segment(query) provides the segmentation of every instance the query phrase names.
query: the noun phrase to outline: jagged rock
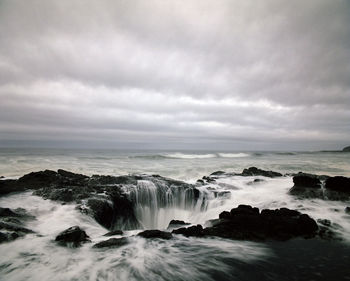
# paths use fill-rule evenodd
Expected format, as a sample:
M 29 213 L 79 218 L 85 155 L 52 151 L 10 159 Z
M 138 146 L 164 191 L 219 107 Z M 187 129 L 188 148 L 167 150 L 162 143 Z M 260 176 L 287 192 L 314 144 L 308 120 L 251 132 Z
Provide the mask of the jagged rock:
M 65 230 L 58 235 L 55 239 L 60 245 L 67 246 L 77 247 L 81 245 L 81 243 L 88 242 L 90 242 L 89 236 L 88 236 L 84 230 L 83 230 L 78 226 L 74 226 Z
M 300 236 L 305 237 L 313 237 L 317 234 L 318 227 L 315 221 L 305 214 L 302 214 L 297 211 L 284 208 L 277 210 L 263 210 L 260 214 L 258 208 L 254 208 L 248 205 L 241 205 L 228 212 L 221 213 L 218 220 L 216 220 L 213 226 L 202 229 L 200 225 L 193 227 L 178 229 L 173 231 L 173 233 L 182 234 L 189 236 L 216 236 L 226 238 L 241 240 L 264 240 L 268 239 L 281 240 L 286 240 L 291 238 Z
M 26 189 L 24 186 L 17 184 L 17 180 L 8 179 L 6 180 L 0 180 L 0 196 L 3 195 L 13 192 L 20 192 L 25 190 Z
M 243 176 L 261 176 L 274 178 L 275 177 L 280 177 L 284 176 L 282 174 L 277 172 L 264 170 L 255 167 L 251 167 L 247 169 L 244 169 L 242 173 L 240 174 Z
M 190 223 L 187 223 L 181 220 L 171 220 L 168 226 L 168 229 L 171 229 L 178 228 L 185 225 L 190 225 Z
M 107 236 L 122 235 L 123 233 L 123 231 L 121 230 L 113 230 L 115 231 L 111 231 L 103 235 L 103 236 Z
M 181 234 L 187 237 L 193 236 L 200 237 L 204 235 L 203 232 L 203 227 L 200 225 L 196 225 L 194 226 L 193 226 L 186 228 L 185 227 L 173 230 L 172 233 L 177 234 Z
M 114 214 L 114 211 L 113 207 L 112 202 L 109 201 L 105 199 L 104 199 L 93 198 L 88 200 L 86 204 L 89 209 L 90 212 L 96 221 L 103 226 L 109 230 L 112 226 Z
M 167 240 L 172 238 L 172 234 L 169 232 L 162 231 L 158 230 L 145 230 L 145 231 L 138 233 L 137 236 L 138 236 L 149 239 L 158 238 L 163 239 L 167 239 Z
M 111 238 L 107 240 L 97 243 L 94 246 L 93 244 L 93 248 L 106 248 L 106 247 L 110 248 L 114 248 L 123 246 L 128 244 L 129 242 L 128 238 L 124 237 L 120 238 Z
M 350 194 L 350 178 L 345 177 L 341 176 L 334 176 L 336 177 L 331 177 L 326 180 L 325 184 L 325 188 L 330 190 L 342 192 L 349 194 Z
M 212 173 L 211 172 L 210 176 L 218 176 L 223 175 L 226 173 L 223 171 L 217 171 Z
M 321 188 L 321 182 L 318 176 L 316 175 L 304 173 L 299 173 L 293 177 L 293 182 L 295 187 L 318 188 Z

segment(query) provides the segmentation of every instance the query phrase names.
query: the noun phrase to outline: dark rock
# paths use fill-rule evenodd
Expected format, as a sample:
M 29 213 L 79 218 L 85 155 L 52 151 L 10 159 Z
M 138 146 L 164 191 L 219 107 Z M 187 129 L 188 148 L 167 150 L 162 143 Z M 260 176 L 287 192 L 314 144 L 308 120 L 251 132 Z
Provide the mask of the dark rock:
M 226 173 L 223 171 L 217 171 L 212 173 L 211 172 L 210 176 L 218 176 L 223 175 Z
M 203 176 L 202 179 L 209 183 L 213 183 L 217 181 L 214 179 L 214 178 L 206 176 Z
M 67 229 L 62 232 L 56 237 L 55 241 L 57 241 L 60 245 L 67 246 L 77 247 L 81 245 L 81 243 L 88 242 L 90 242 L 89 237 L 84 230 L 80 229 L 80 227 L 78 226 L 74 226 Z
M 168 230 L 170 228 L 175 228 L 185 225 L 190 225 L 190 223 L 187 223 L 181 220 L 171 220 L 168 226 Z
M 123 238 L 111 238 L 107 240 L 97 243 L 94 246 L 93 244 L 93 248 L 106 248 L 106 247 L 110 248 L 114 248 L 123 246 L 128 244 L 129 242 L 127 238 L 125 237 L 121 237 Z
M 12 210 L 8 208 L 4 208 L 0 207 L 0 217 L 6 217 L 10 216 L 14 217 L 19 216 L 18 214 L 12 211 Z
M 4 179 L 5 177 L 4 176 L 0 176 L 0 179 Z
M 17 180 L 7 179 L 9 180 L 0 180 L 0 195 L 4 195 L 13 192 L 20 192 L 25 190 L 25 187 L 22 186 L 17 184 Z
M 26 228 L 22 226 L 17 224 L 17 223 L 8 222 L 0 221 L 0 229 L 4 229 L 9 231 L 25 233 L 33 233 L 33 231 Z
M 350 194 L 350 178 L 345 177 L 341 176 L 334 176 L 336 177 L 331 177 L 326 180 L 325 184 L 325 188 L 330 190 L 342 192 Z
M 348 146 L 342 149 L 344 150 L 341 151 L 346 152 L 350 152 L 350 146 Z
M 109 229 L 112 227 L 114 216 L 114 211 L 112 203 L 110 201 L 103 199 L 92 198 L 87 201 L 87 206 L 89 209 L 92 215 L 98 223 L 105 227 L 105 228 Z
M 195 227 L 181 228 L 173 231 L 173 233 L 180 234 L 187 236 L 216 236 L 226 238 L 241 240 L 251 240 L 256 241 L 269 239 L 278 240 L 287 240 L 296 237 L 314 237 L 317 233 L 318 227 L 316 222 L 307 215 L 294 210 L 283 208 L 275 210 L 264 210 L 260 213 L 258 208 L 254 208 L 248 205 L 241 205 L 228 212 L 226 211 L 221 213 L 218 220 L 211 224 L 213 226 L 202 229 L 200 225 Z
M 147 239 L 149 238 L 153 239 L 154 238 L 167 239 L 167 240 L 172 238 L 172 234 L 170 232 L 166 232 L 158 230 L 146 230 L 144 231 L 139 233 L 136 235 Z
M 186 228 L 181 228 L 173 230 L 172 233 L 177 234 L 181 234 L 187 237 L 193 236 L 198 237 L 204 236 L 203 235 L 203 227 L 200 225 L 196 225 Z
M 35 189 L 50 185 L 58 182 L 59 178 L 57 172 L 49 170 L 44 170 L 46 171 L 33 172 L 29 173 L 18 179 L 17 184 L 18 184 L 27 188 L 28 189 Z
M 283 176 L 282 174 L 277 172 L 264 170 L 255 167 L 251 167 L 247 169 L 244 169 L 242 173 L 240 174 L 243 176 L 261 176 L 274 178 L 275 177 L 279 177 Z
M 350 207 L 346 207 L 345 209 L 345 213 L 350 214 Z
M 121 230 L 113 230 L 115 231 L 111 231 L 103 235 L 104 236 L 109 236 L 118 235 L 122 235 L 123 233 L 123 231 Z
M 317 188 L 321 188 L 321 182 L 317 175 L 302 173 L 296 174 L 293 178 L 294 187 L 298 187 Z

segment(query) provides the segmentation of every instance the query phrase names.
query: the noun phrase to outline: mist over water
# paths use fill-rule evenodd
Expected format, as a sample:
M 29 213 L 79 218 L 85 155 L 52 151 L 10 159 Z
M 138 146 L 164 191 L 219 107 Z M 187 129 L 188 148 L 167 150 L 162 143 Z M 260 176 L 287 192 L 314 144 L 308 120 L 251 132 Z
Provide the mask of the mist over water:
M 78 211 L 75 204 L 62 204 L 35 196 L 30 191 L 6 196 L 0 198 L 0 206 L 11 208 L 23 207 L 37 219 L 26 222 L 26 227 L 36 232 L 9 243 L 0 244 L 0 260 L 0 280 L 194 280 L 250 280 L 255 279 L 272 280 L 268 270 L 278 258 L 275 246 L 267 243 L 258 243 L 211 238 L 188 238 L 176 234 L 172 240 L 149 240 L 135 236 L 141 229 L 126 231 L 122 235 L 129 238 L 131 243 L 116 249 L 92 249 L 93 244 L 107 239 L 103 235 L 108 231 L 96 222 L 93 218 Z M 6 178 L 19 177 L 29 172 L 47 169 L 56 170 L 60 168 L 89 175 L 95 174 L 118 175 L 137 173 L 157 174 L 191 183 L 218 170 L 229 172 L 240 172 L 245 168 L 252 166 L 287 173 L 303 171 L 320 174 L 350 176 L 350 160 L 348 154 L 327 152 L 195 152 L 147 151 L 139 152 L 64 150 L 18 150 L 0 149 L 0 174 Z M 200 193 L 198 201 L 194 205 L 193 194 L 152 183 L 146 180 L 138 180 L 137 185 L 129 188 L 128 197 L 135 202 L 135 214 L 143 229 L 159 229 L 166 230 L 171 219 L 183 220 L 192 224 L 206 224 L 208 220 L 216 219 L 221 212 L 229 210 L 240 204 L 247 204 L 263 209 L 267 208 L 274 209 L 284 207 L 295 209 L 308 214 L 315 219 L 329 219 L 338 226 L 335 230 L 343 240 L 341 248 L 345 253 L 350 246 L 350 215 L 343 212 L 349 202 L 308 199 L 300 200 L 288 194 L 288 190 L 293 186 L 292 177 L 288 176 L 277 178 L 231 176 L 219 178 L 215 182 L 199 187 Z M 75 249 L 56 246 L 53 240 L 60 231 L 77 224 L 86 231 L 93 241 Z M 221 192 L 223 196 L 215 196 L 213 191 Z M 346 263 L 349 258 L 345 255 L 342 261 Z M 281 276 L 277 275 L 274 280 L 280 280 Z M 265 272 L 261 278 L 258 272 Z

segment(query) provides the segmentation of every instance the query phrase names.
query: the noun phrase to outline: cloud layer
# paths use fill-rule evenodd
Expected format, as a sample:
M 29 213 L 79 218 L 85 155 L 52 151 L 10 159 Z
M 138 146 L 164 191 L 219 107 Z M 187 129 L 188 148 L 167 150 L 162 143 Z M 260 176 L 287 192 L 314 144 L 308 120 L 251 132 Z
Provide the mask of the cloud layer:
M 2 0 L 0 7 L 0 145 L 86 146 L 90 147 L 131 148 L 247 149 L 336 149 L 350 143 L 350 4 L 346 1 L 226 1 L 136 1 L 102 1 L 92 0 L 70 1 L 28 1 Z

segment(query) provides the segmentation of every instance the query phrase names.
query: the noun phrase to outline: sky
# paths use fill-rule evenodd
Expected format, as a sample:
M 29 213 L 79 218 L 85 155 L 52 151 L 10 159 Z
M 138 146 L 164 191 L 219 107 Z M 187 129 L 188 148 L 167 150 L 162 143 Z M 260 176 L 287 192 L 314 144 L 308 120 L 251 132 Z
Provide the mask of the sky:
M 0 0 L 0 146 L 95 148 L 243 150 L 308 150 L 339 149 L 350 144 L 350 1 L 328 0 L 265 1 L 247 0 L 197 0 L 176 1 L 156 0 L 116 0 L 112 1 L 90 0 L 28 0 Z

